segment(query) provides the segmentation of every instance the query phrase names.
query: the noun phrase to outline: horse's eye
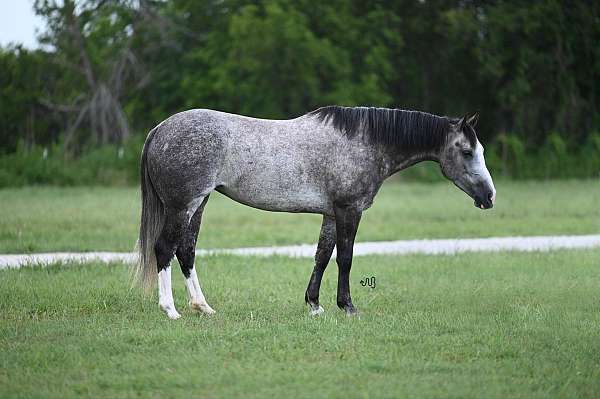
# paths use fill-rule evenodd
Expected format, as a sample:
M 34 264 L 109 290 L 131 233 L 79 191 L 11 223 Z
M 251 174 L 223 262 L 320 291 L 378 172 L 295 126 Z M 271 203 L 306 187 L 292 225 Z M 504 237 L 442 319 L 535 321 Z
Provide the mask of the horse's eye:
M 472 158 L 473 154 L 474 153 L 470 150 L 463 150 L 462 153 L 465 158 Z

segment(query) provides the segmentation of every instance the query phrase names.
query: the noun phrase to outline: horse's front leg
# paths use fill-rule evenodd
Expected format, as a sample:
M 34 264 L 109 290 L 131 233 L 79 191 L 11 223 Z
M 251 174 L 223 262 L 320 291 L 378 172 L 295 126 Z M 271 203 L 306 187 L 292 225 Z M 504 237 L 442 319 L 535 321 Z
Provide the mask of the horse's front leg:
M 315 255 L 315 264 L 305 295 L 305 301 L 311 307 L 310 314 L 315 315 L 322 313 L 323 309 L 319 303 L 319 294 L 322 277 L 331 257 L 336 241 L 335 219 L 330 216 L 323 216 L 323 220 L 316 252 Z
M 338 277 L 337 304 L 342 309 L 350 316 L 358 312 L 352 303 L 350 292 L 349 276 L 352 264 L 353 250 L 354 242 L 362 212 L 353 207 L 340 207 L 336 206 L 335 211 L 336 234 Z

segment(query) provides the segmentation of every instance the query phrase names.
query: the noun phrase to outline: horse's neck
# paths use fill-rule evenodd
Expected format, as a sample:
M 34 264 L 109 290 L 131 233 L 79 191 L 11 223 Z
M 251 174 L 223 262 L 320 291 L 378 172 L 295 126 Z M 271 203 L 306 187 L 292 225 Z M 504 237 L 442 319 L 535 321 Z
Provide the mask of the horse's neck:
M 388 148 L 385 152 L 389 167 L 388 176 L 389 176 L 423 161 L 432 161 L 439 162 L 439 157 L 437 151 L 411 150 L 403 150 L 395 148 Z

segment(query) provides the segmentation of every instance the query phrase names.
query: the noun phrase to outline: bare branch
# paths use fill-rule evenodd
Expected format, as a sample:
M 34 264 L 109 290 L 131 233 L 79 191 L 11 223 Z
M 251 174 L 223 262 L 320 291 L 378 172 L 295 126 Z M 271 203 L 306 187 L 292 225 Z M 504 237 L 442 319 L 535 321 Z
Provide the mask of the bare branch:
M 96 80 L 90 59 L 85 48 L 84 40 L 80 29 L 78 25 L 75 13 L 75 6 L 72 0 L 65 0 L 64 7 L 66 14 L 66 23 L 78 49 L 83 70 L 84 75 L 90 87 L 93 88 L 96 86 Z
M 73 102 L 72 104 L 57 104 L 52 102 L 48 99 L 42 98 L 39 99 L 40 104 L 52 110 L 62 112 L 68 113 L 73 112 L 78 112 L 82 109 L 82 105 L 78 104 L 84 99 L 84 95 L 79 95 Z
M 65 134 L 65 139 L 64 144 L 65 148 L 68 148 L 74 134 L 77 129 L 84 119 L 86 114 L 89 109 L 89 105 L 85 105 L 80 111 L 75 121 L 67 130 Z

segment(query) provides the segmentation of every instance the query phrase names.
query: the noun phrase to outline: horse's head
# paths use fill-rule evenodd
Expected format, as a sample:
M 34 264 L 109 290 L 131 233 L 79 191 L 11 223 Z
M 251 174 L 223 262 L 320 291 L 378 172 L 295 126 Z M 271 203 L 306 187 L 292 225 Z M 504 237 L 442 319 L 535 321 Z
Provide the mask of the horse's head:
M 457 122 L 452 124 L 445 145 L 442 149 L 439 157 L 442 173 L 458 187 L 474 199 L 475 206 L 484 209 L 492 208 L 495 202 L 496 192 L 491 176 L 485 164 L 483 147 L 478 140 L 474 129 L 477 122 L 478 114 L 469 117 L 465 116 Z

